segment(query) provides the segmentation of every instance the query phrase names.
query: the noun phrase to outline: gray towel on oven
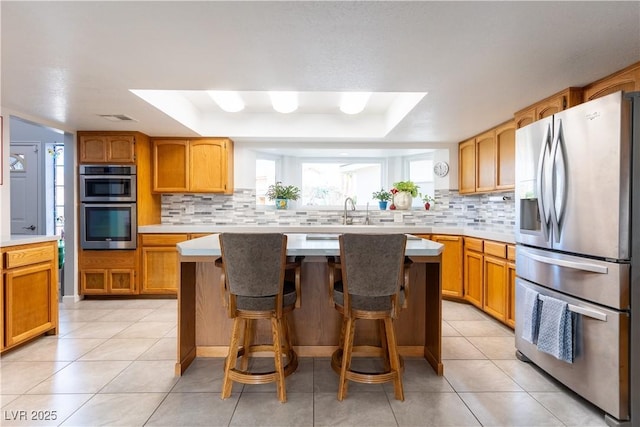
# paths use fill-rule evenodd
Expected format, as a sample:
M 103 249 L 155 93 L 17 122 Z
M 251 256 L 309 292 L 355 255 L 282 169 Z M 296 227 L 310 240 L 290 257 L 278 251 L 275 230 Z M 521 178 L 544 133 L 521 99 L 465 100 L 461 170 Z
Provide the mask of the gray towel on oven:
M 552 355 L 558 359 L 569 363 L 573 363 L 573 342 L 572 319 L 571 313 L 566 302 L 548 296 L 538 295 L 542 305 L 540 316 L 540 322 L 537 345 L 538 350 L 545 352 Z
M 523 319 L 524 319 L 523 327 L 521 335 L 523 339 L 533 344 L 537 342 L 539 319 L 539 301 L 538 299 L 539 293 L 529 288 L 525 288 L 524 301 L 523 307 L 524 311 Z

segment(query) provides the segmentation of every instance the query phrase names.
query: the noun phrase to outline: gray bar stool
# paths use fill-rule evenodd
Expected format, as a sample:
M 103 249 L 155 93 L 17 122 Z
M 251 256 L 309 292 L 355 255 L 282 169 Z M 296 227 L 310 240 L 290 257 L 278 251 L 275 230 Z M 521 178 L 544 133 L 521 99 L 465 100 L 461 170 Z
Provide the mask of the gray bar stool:
M 393 381 L 395 398 L 399 400 L 404 400 L 402 380 L 402 360 L 398 353 L 393 325 L 393 321 L 406 301 L 405 288 L 405 256 L 406 236 L 402 234 L 344 234 L 339 237 L 340 247 L 340 266 L 342 279 L 332 283 L 331 292 L 334 306 L 343 317 L 339 346 L 332 356 L 331 364 L 334 371 L 340 375 L 338 393 L 338 400 L 343 400 L 347 393 L 348 381 L 372 384 Z M 354 347 L 355 324 L 357 320 L 375 320 L 379 321 L 380 347 Z M 350 368 L 354 351 L 383 358 L 385 370 L 381 372 L 362 372 Z M 330 277 L 333 277 L 331 264 L 336 265 L 334 260 L 330 260 Z
M 299 304 L 300 278 L 300 258 L 288 262 L 286 257 L 287 237 L 280 233 L 222 233 L 219 237 L 222 257 L 215 264 L 223 269 L 224 284 L 223 291 L 225 296 L 224 301 L 229 317 L 234 319 L 228 355 L 226 359 L 222 394 L 223 399 L 230 396 L 234 382 L 253 384 L 276 383 L 278 398 L 281 402 L 286 402 L 285 378 L 296 370 L 298 364 L 297 355 L 292 346 L 286 314 L 290 312 Z M 275 371 L 257 373 L 249 371 L 249 358 L 252 353 L 266 351 L 273 352 Z M 270 319 L 271 325 L 272 344 L 253 344 L 255 330 L 254 321 L 259 319 Z M 294 282 L 285 280 L 286 269 L 295 269 L 295 278 Z M 287 363 L 283 364 L 283 358 L 287 358 Z M 237 358 L 241 357 L 239 368 Z

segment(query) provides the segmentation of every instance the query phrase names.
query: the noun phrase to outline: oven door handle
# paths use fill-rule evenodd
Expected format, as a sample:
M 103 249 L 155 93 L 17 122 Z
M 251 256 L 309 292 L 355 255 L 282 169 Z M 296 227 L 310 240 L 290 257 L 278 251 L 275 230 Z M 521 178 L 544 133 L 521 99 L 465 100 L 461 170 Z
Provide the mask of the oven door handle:
M 528 251 L 523 251 L 523 255 L 536 261 L 548 264 L 553 265 L 579 270 L 592 272 L 602 274 L 608 274 L 608 268 L 600 265 L 588 263 L 557 259 L 535 254 Z
M 569 311 L 580 314 L 587 317 L 606 322 L 607 320 L 607 314 L 594 310 L 582 307 L 576 306 L 572 304 L 568 304 Z

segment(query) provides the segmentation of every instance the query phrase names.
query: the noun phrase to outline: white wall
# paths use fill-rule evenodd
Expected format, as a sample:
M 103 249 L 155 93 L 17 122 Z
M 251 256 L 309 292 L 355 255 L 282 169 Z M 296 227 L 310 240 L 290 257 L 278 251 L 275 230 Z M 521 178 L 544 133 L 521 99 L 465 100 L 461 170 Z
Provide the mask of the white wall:
M 10 236 L 10 199 L 9 176 L 9 163 L 8 159 L 9 151 L 9 135 L 10 129 L 8 117 L 7 118 L 3 117 L 2 143 L 2 185 L 0 185 L 0 235 L 5 236 Z

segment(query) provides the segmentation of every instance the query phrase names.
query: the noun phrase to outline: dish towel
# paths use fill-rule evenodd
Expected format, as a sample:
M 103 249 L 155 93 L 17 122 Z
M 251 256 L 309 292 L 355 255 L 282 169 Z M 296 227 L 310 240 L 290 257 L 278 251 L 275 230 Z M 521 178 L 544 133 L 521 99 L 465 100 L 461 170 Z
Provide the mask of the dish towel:
M 567 303 L 551 297 L 539 295 L 539 299 L 542 305 L 540 316 L 540 322 L 537 345 L 538 350 L 552 355 L 558 359 L 569 363 L 573 363 L 573 347 L 572 316 Z
M 521 335 L 523 339 L 533 344 L 537 342 L 539 320 L 539 293 L 529 288 L 525 288 L 524 305 L 524 326 Z

